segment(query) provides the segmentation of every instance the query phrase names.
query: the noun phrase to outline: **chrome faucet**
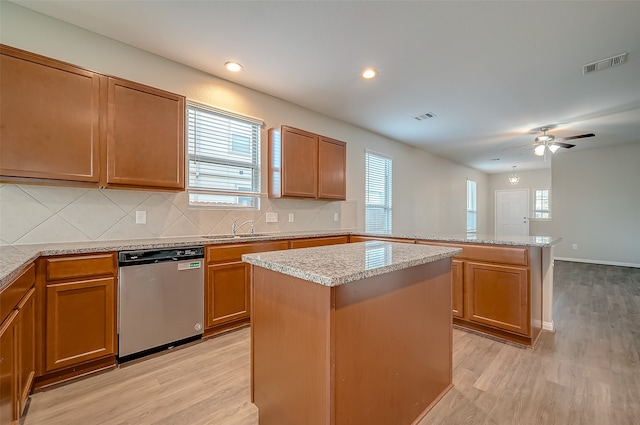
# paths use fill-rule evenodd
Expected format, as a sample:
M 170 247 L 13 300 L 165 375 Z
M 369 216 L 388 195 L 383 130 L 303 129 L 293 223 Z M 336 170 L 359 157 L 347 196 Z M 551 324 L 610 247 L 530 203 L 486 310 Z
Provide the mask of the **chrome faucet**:
M 238 225 L 237 224 L 237 223 L 239 219 L 237 219 L 233 221 L 232 225 L 232 229 L 231 231 L 233 236 L 235 237 L 238 230 L 243 226 L 248 223 L 252 224 L 251 225 L 250 231 L 250 235 L 254 235 L 254 221 L 252 220 L 248 220 Z

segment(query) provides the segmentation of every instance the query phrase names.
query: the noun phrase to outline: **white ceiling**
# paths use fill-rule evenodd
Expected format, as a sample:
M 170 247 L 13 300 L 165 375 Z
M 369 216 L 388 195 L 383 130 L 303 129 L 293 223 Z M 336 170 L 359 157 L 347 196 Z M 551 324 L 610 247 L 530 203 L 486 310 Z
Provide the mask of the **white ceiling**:
M 509 172 L 514 164 L 519 170 L 549 167 L 549 162 L 533 155 L 531 129 L 549 124 L 558 125 L 551 133 L 558 137 L 593 132 L 597 137 L 577 140 L 572 150 L 561 149 L 556 155 L 569 155 L 573 151 L 595 147 L 640 142 L 640 2 L 588 1 L 545 2 L 355 1 L 35 1 L 14 0 L 15 3 L 159 55 L 386 136 L 489 173 Z M 626 64 L 584 76 L 581 66 L 628 51 Z M 241 73 L 231 74 L 222 67 L 229 59 L 238 61 L 245 67 Z M 367 82 L 358 75 L 366 67 L 375 67 L 379 73 L 377 78 Z M 419 122 L 412 117 L 432 111 L 437 117 Z

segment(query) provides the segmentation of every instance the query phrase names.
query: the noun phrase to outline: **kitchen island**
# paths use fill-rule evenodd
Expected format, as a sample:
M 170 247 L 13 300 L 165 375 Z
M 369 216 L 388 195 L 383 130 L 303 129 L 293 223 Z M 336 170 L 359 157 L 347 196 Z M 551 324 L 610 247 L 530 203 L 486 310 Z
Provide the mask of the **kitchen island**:
M 243 260 L 252 264 L 252 400 L 259 408 L 260 425 L 329 424 L 334 425 L 368 423 L 395 425 L 416 423 L 451 387 L 452 355 L 451 290 L 451 257 L 462 252 L 457 248 L 373 241 L 342 245 L 243 255 Z

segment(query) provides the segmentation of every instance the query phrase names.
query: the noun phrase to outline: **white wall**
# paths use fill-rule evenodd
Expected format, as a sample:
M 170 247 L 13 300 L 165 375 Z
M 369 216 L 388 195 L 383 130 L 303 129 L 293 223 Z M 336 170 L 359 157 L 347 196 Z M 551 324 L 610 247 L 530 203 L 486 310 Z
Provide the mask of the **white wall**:
M 516 186 L 512 186 L 507 178 L 512 175 L 512 171 L 496 174 L 489 175 L 488 180 L 488 185 L 487 214 L 489 218 L 488 227 L 490 235 L 495 232 L 495 191 L 499 190 L 522 189 L 529 189 L 529 217 L 532 217 L 534 191 L 537 189 L 551 189 L 551 168 L 539 169 L 540 170 L 518 171 L 516 167 L 516 175 L 520 177 L 520 180 Z M 557 236 L 552 233 L 551 222 L 547 220 L 539 220 L 533 219 L 529 221 L 529 234 L 532 236 Z M 552 192 L 552 214 L 554 206 Z
M 552 233 L 564 239 L 555 248 L 555 257 L 607 264 L 614 264 L 640 267 L 640 141 L 634 144 L 615 147 L 566 152 L 555 156 L 552 165 L 553 180 L 552 184 L 553 210 Z M 572 244 L 577 244 L 578 250 L 572 249 Z
M 266 124 L 262 137 L 266 141 L 266 129 L 277 124 L 286 124 L 347 142 L 347 202 L 334 202 L 262 199 L 260 212 L 204 211 L 187 207 L 185 195 L 135 191 L 123 191 L 16 185 L 1 185 L 0 190 L 0 242 L 4 244 L 193 235 L 205 233 L 228 233 L 232 218 L 254 218 L 258 223 L 258 232 L 363 228 L 364 224 L 364 149 L 371 149 L 393 157 L 393 233 L 398 234 L 433 233 L 461 233 L 465 232 L 466 178 L 478 181 L 478 232 L 487 232 L 487 178 L 485 174 L 265 94 L 246 88 L 7 2 L 1 1 L 0 42 L 87 68 L 185 95 L 188 99 L 264 120 Z M 136 209 L 146 208 L 149 225 L 135 225 L 133 219 Z M 280 212 L 280 222 L 274 225 L 263 222 L 266 211 Z M 287 212 L 295 212 L 296 222 L 287 224 L 284 219 Z M 266 191 L 266 167 L 263 167 L 263 191 Z M 334 212 L 341 214 L 338 222 L 333 221 Z M 263 143 L 263 161 L 266 156 L 266 143 Z

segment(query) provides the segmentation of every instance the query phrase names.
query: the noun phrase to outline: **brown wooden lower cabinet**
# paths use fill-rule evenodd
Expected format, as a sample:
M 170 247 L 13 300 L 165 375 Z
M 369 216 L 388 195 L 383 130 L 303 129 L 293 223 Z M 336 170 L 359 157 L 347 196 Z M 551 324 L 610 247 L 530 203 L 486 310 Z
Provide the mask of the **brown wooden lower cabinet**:
M 17 355 L 18 333 L 18 310 L 13 310 L 0 326 L 0 424 L 4 425 L 17 423 L 18 416 L 18 394 L 17 381 L 18 373 L 17 368 L 18 362 Z
M 467 313 L 466 318 L 471 321 L 492 326 L 527 336 L 530 328 L 529 303 L 528 272 L 526 268 L 490 264 L 474 262 L 467 262 L 465 269 L 467 293 Z
M 28 395 L 31 392 L 35 371 L 35 266 L 31 263 L 18 277 L 4 287 L 0 293 L 0 424 L 17 424 L 20 417 L 24 411 Z
M 242 261 L 207 266 L 208 295 L 207 299 L 206 324 L 207 327 L 214 327 L 225 323 L 249 318 L 250 310 L 250 298 L 249 294 L 250 276 L 250 266 Z
M 205 250 L 205 261 L 207 265 L 207 272 L 205 278 L 205 321 L 206 325 L 204 336 L 210 336 L 248 325 L 250 320 L 250 309 L 251 303 L 250 286 L 251 278 L 250 266 L 241 260 L 242 254 L 289 249 L 289 240 L 263 242 L 208 245 Z
M 453 323 L 458 326 L 487 334 L 530 347 L 534 346 L 542 330 L 542 280 L 541 247 L 500 246 L 473 244 L 460 244 L 430 241 L 417 241 L 422 244 L 457 247 L 464 249 L 462 254 L 454 257 L 452 267 L 452 307 Z
M 19 375 L 18 387 L 19 391 L 19 414 L 22 415 L 26 407 L 28 397 L 33 386 L 35 375 L 35 359 L 36 355 L 35 338 L 36 321 L 35 300 L 35 288 L 31 288 L 27 295 L 23 299 L 18 307 L 19 333 L 18 335 Z
M 115 291 L 116 283 L 113 277 L 68 282 L 57 284 L 47 285 L 46 338 L 45 350 L 46 366 L 47 372 L 110 355 L 115 355 L 115 338 L 116 332 L 115 323 Z
M 116 323 L 117 301 L 117 253 L 101 253 L 56 256 L 40 258 L 37 263 L 37 288 L 40 292 L 42 300 L 36 307 L 42 311 L 35 317 L 40 321 L 42 330 L 36 333 L 37 337 L 36 342 L 42 346 L 40 357 L 36 359 L 36 377 L 34 387 L 41 388 L 116 365 L 117 345 L 117 328 Z

